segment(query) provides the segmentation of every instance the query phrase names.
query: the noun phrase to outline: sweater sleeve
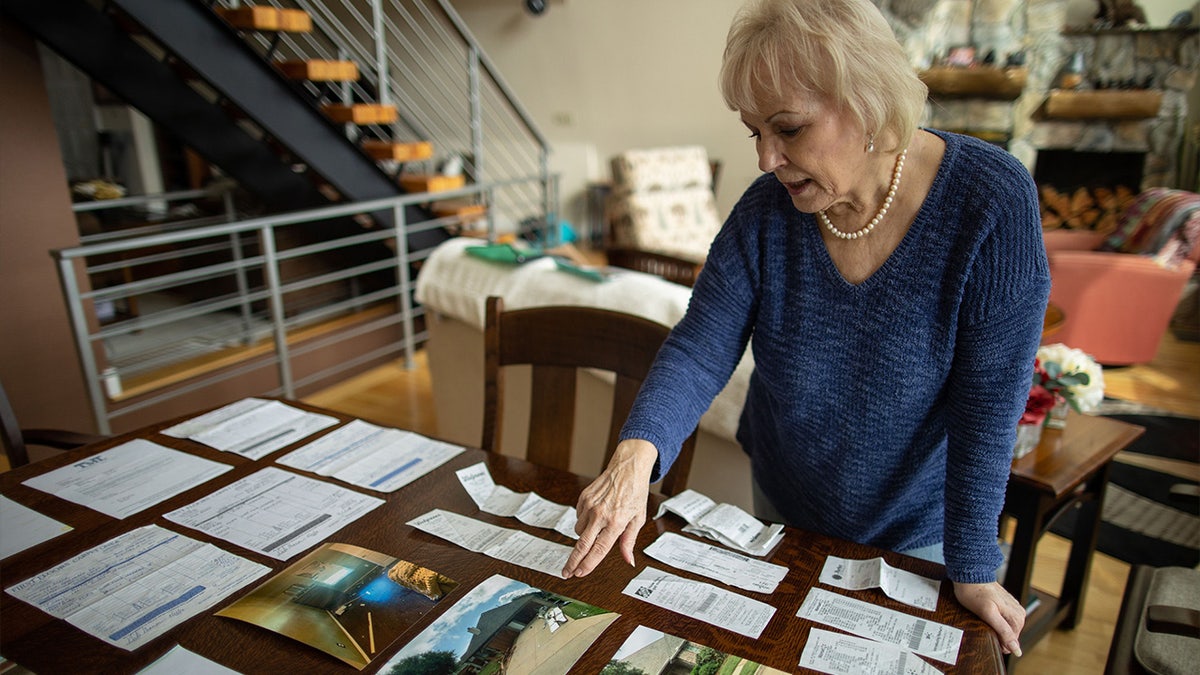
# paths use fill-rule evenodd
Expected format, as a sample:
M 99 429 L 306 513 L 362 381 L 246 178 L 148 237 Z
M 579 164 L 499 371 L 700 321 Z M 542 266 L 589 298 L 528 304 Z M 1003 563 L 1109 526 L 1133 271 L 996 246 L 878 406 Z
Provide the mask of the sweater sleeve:
M 1035 189 L 1027 171 L 1012 172 L 1017 182 L 982 213 L 991 215 L 990 230 L 970 264 L 960 312 L 953 365 L 946 392 L 948 442 L 945 491 L 944 552 L 949 578 L 955 582 L 978 583 L 995 581 L 995 572 L 1002 561 L 997 544 L 997 526 L 1010 471 L 1017 424 L 1027 398 L 1050 286 Z
M 682 443 L 690 434 L 715 397 L 729 380 L 745 349 L 750 336 L 756 284 L 754 232 L 748 212 L 753 212 L 751 190 L 735 208 L 713 243 L 707 260 L 695 283 L 687 311 L 664 343 L 622 429 L 620 439 L 638 438 L 651 442 L 658 449 L 659 457 L 651 477 L 652 483 L 660 480 L 677 458 Z

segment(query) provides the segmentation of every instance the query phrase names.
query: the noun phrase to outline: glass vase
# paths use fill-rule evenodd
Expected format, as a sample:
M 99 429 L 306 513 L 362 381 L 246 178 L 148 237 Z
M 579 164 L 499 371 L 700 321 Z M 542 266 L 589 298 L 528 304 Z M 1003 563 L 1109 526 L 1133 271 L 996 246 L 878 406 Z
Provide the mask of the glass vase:
M 1061 429 L 1065 428 L 1068 413 L 1070 409 L 1070 405 L 1065 398 L 1057 397 L 1055 405 L 1050 410 L 1045 423 L 1046 427 L 1054 429 Z
M 1013 452 L 1014 459 L 1019 459 L 1035 449 L 1036 449 L 1040 441 L 1043 425 L 1041 424 L 1018 424 L 1016 441 Z

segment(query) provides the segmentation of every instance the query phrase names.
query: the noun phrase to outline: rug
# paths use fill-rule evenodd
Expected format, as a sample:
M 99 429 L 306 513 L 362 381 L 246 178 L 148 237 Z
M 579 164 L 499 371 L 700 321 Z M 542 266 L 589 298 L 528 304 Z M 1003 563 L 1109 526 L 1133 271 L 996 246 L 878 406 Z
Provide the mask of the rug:
M 1200 563 L 1200 502 L 1183 500 L 1170 494 L 1175 484 L 1196 485 L 1192 481 L 1146 468 L 1115 461 L 1111 466 L 1096 550 L 1131 564 L 1195 567 Z M 1195 463 L 1200 462 L 1200 420 L 1171 415 L 1137 414 L 1126 412 L 1130 406 L 1109 405 L 1105 416 L 1145 427 L 1147 432 L 1130 446 L 1126 451 Z M 1061 517 L 1050 529 L 1055 534 L 1070 537 L 1077 513 L 1073 510 Z

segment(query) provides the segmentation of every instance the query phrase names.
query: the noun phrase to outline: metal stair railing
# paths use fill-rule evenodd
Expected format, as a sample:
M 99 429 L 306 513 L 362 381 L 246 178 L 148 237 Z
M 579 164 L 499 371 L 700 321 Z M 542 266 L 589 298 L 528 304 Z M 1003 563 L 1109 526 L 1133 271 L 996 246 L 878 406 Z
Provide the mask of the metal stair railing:
M 465 174 L 474 182 L 502 181 L 535 173 L 544 179 L 537 185 L 523 184 L 500 196 L 497 203 L 489 204 L 489 217 L 499 217 L 520 226 L 534 219 L 533 230 L 551 226 L 554 216 L 547 206 L 553 201 L 548 166 L 549 143 L 451 5 L 445 0 L 266 0 L 258 4 L 305 10 L 312 18 L 315 31 L 301 34 L 249 35 L 261 51 L 285 58 L 351 59 L 359 66 L 359 81 L 345 84 L 340 94 L 341 101 L 376 102 L 397 105 L 400 121 L 387 127 L 346 128 L 352 139 L 365 134 L 384 139 L 431 141 L 437 159 L 461 158 Z M 312 83 L 303 84 L 315 99 L 327 98 L 330 91 Z M 529 204 L 540 204 L 541 218 L 529 217 Z
M 414 327 L 425 311 L 413 303 L 413 267 L 431 252 L 408 250 L 408 235 L 444 227 L 453 217 L 412 222 L 407 207 L 430 199 L 428 194 L 412 194 L 228 222 L 94 240 L 76 247 L 53 251 L 96 425 L 102 434 L 112 433 L 112 420 L 266 369 L 274 369 L 277 385 L 266 391 L 246 391 L 244 395 L 279 395 L 294 398 L 298 389 L 328 381 L 353 369 L 401 354 L 410 367 L 417 344 L 427 336 Z M 388 211 L 394 220 L 391 228 L 365 230 L 318 243 L 293 242 L 288 228 Z M 382 346 L 300 373 L 295 363 L 303 356 L 384 330 Z M 498 194 L 516 187 L 542 184 L 543 176 L 534 174 L 509 180 L 474 184 L 438 195 L 445 198 L 481 198 L 492 204 Z M 95 307 L 102 303 L 117 303 L 131 299 L 170 298 L 173 302 L 131 317 L 101 325 Z M 77 205 L 78 212 L 209 195 L 212 191 L 147 196 Z M 179 375 L 180 362 L 188 364 L 198 356 L 186 349 L 196 330 L 204 331 L 205 363 Z M 393 248 L 391 257 L 380 260 L 353 255 L 357 247 L 382 245 Z M 92 288 L 102 272 L 121 272 L 120 282 Z M 359 262 L 328 264 L 340 253 Z M 318 331 L 331 320 L 342 321 L 336 328 Z M 149 370 L 174 369 L 166 378 Z

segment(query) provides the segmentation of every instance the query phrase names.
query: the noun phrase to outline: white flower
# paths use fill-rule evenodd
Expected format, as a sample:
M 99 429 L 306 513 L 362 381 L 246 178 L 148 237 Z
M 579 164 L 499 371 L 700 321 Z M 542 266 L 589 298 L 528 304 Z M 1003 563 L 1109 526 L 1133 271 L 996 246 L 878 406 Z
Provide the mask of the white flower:
M 1081 373 L 1088 375 L 1089 380 L 1087 384 L 1070 385 L 1063 389 L 1063 394 L 1080 412 L 1090 412 L 1096 410 L 1103 398 L 1104 384 L 1102 369 L 1091 356 L 1080 350 L 1068 347 L 1060 343 L 1038 347 L 1037 356 L 1044 369 L 1049 362 L 1057 364 L 1062 375 Z

